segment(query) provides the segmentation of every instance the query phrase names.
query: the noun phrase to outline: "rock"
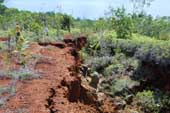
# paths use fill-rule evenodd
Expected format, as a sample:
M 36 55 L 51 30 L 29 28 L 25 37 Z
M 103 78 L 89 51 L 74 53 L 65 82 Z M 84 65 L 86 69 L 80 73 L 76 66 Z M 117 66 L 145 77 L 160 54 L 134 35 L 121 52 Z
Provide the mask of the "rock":
M 86 77 L 90 75 L 90 67 L 89 69 L 88 65 L 84 65 L 86 64 L 80 66 L 80 71 L 83 76 Z
M 95 71 L 96 72 L 93 72 L 91 76 L 99 76 L 99 73 Z
M 91 77 L 91 79 L 90 86 L 91 86 L 96 89 L 97 89 L 97 88 L 99 81 L 99 74 L 96 72 L 94 72 Z
M 97 87 L 97 92 L 102 92 L 104 88 L 102 85 L 106 80 L 102 75 L 99 75 L 99 81 Z
M 99 102 L 101 102 L 105 100 L 106 96 L 104 93 L 100 92 L 98 94 L 97 92 L 97 97 Z
M 116 107 L 116 109 L 121 110 L 119 109 L 124 109 L 126 105 L 126 101 L 125 101 L 121 98 L 117 96 L 114 98 L 114 103 Z

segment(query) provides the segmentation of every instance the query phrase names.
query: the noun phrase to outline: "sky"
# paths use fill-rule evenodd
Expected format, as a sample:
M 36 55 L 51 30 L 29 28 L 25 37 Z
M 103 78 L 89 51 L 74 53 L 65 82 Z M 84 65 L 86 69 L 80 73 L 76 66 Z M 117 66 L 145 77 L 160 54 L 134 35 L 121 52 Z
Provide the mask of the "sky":
M 130 2 L 130 0 L 6 0 L 5 5 L 8 7 L 13 8 L 17 8 L 21 10 L 26 10 L 38 12 L 41 11 L 41 12 L 52 11 L 60 12 L 70 14 L 77 18 L 77 17 L 84 18 L 92 19 L 96 19 L 100 17 L 104 16 L 105 12 L 107 12 L 109 7 L 111 6 L 114 8 L 124 6 L 129 12 L 132 11 L 132 5 Z M 169 3 L 170 5 L 170 0 L 155 0 L 151 5 L 150 7 L 146 8 L 146 12 L 154 16 L 170 16 L 170 10 Z

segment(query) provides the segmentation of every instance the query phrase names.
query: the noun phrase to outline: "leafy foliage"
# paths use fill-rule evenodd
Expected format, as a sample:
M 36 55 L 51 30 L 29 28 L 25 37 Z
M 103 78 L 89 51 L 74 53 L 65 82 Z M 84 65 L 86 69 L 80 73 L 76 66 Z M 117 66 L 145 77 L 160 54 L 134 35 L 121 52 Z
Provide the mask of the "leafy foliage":
M 92 70 L 97 70 L 100 71 L 98 70 L 102 71 L 103 68 L 108 66 L 110 63 L 111 65 L 111 63 L 113 59 L 113 57 L 94 57 L 96 58 L 91 58 L 86 60 L 85 63 L 89 65 L 90 67 L 91 65 Z
M 125 54 L 120 53 L 118 54 L 117 54 L 113 57 L 112 64 L 105 68 L 104 71 L 104 75 L 107 76 L 116 75 L 123 76 L 127 75 L 129 76 L 133 76 L 134 71 L 138 68 L 139 63 L 137 62 L 139 61 L 134 58 L 129 58 L 124 55 Z
M 114 56 L 114 53 L 115 49 L 119 49 L 128 56 L 133 56 L 139 59 L 139 60 L 149 62 L 154 64 L 158 64 L 164 66 L 165 66 L 169 65 L 170 61 L 169 63 L 170 56 L 169 52 L 170 48 L 169 43 L 168 41 L 164 42 L 165 41 L 160 41 L 152 39 L 141 38 L 135 38 L 131 40 L 116 39 L 112 40 L 112 41 L 111 45 L 107 44 L 108 48 L 112 47 L 111 48 L 113 54 Z
M 146 112 L 147 113 L 154 113 L 152 112 L 157 113 L 158 113 L 159 106 L 156 104 L 154 97 L 154 92 L 152 91 L 145 91 L 137 93 L 135 98 L 137 103 L 137 104 L 142 106 L 142 111 Z
M 32 23 L 30 26 L 30 31 L 35 32 L 38 36 L 39 34 L 42 30 L 42 27 L 37 23 Z
M 85 58 L 85 62 L 90 67 L 92 72 L 97 72 L 104 75 L 105 79 L 100 85 L 103 87 L 103 91 L 108 92 L 111 96 L 118 95 L 125 98 L 129 96 L 134 96 L 134 104 L 141 107 L 143 112 L 149 113 L 158 112 L 163 113 L 170 110 L 170 101 L 169 93 L 166 94 L 162 93 L 157 94 L 158 87 L 153 91 L 150 90 L 155 88 L 153 83 L 144 85 L 141 83 L 150 83 L 150 81 L 144 77 L 152 78 L 151 77 L 155 78 L 157 86 L 158 85 L 161 78 L 166 79 L 165 82 L 169 80 L 168 75 L 169 75 L 170 55 L 170 45 L 169 41 L 170 37 L 170 17 L 158 17 L 154 18 L 150 15 L 148 15 L 144 12 L 144 8 L 150 5 L 153 0 L 130 0 L 133 2 L 134 8 L 133 14 L 127 14 L 125 8 L 111 9 L 111 15 L 107 17 L 95 20 L 75 18 L 69 15 L 52 12 L 44 12 L 46 13 L 38 12 L 20 11 L 14 8 L 6 8 L 3 4 L 4 0 L 0 0 L 0 36 L 8 36 L 8 34 L 15 37 L 15 24 L 19 22 L 23 36 L 21 36 L 19 42 L 16 47 L 19 53 L 20 61 L 25 64 L 27 60 L 24 56 L 30 56 L 24 51 L 28 46 L 28 41 L 55 41 L 58 39 L 63 39 L 64 35 L 71 33 L 76 36 L 83 34 L 87 35 L 89 37 L 87 46 L 80 52 L 82 57 Z M 0 77 L 8 77 L 14 79 L 24 80 L 39 77 L 38 74 L 24 65 L 22 68 L 16 71 L 10 70 L 0 72 Z M 149 66 L 158 66 L 156 72 L 161 68 L 161 72 L 166 73 L 164 78 L 161 73 L 157 74 L 153 73 L 153 71 Z M 47 26 L 49 35 L 48 37 L 44 37 L 44 30 Z M 144 61 L 148 67 L 144 68 L 142 64 Z M 2 43 L 0 46 L 1 50 L 5 48 Z M 134 77 L 139 76 L 134 81 Z M 5 90 L 0 89 L 0 93 Z M 133 89 L 137 86 L 139 89 Z M 12 89 L 8 88 L 6 89 L 9 91 Z M 158 75 L 159 80 L 155 77 Z
M 145 90 L 142 92 L 138 92 L 135 97 L 134 99 L 134 103 L 132 104 L 137 104 L 137 105 L 142 107 L 141 110 L 146 113 L 160 113 L 169 111 L 169 106 L 170 102 L 169 97 L 170 99 L 169 93 L 165 93 L 158 91 L 160 92 L 156 92 L 149 90 Z
M 113 29 L 114 27 L 117 34 L 117 38 L 125 39 L 129 39 L 131 37 L 132 33 L 132 21 L 130 16 L 129 16 L 125 13 L 125 9 L 123 8 L 118 8 L 117 10 L 113 10 L 112 8 L 113 15 L 113 19 L 112 17 L 113 24 L 114 22 Z
M 70 16 L 66 15 L 63 15 L 62 24 L 61 22 L 62 26 L 62 29 L 65 29 L 69 31 L 70 32 L 71 31 L 72 19 L 71 20 Z
M 118 78 L 112 81 L 111 92 L 112 93 L 114 94 L 119 93 L 126 93 L 124 92 L 129 93 L 129 92 L 131 93 L 133 92 L 130 92 L 130 89 L 131 89 L 136 86 L 139 86 L 139 82 L 137 82 L 127 77 L 123 77 L 125 78 Z

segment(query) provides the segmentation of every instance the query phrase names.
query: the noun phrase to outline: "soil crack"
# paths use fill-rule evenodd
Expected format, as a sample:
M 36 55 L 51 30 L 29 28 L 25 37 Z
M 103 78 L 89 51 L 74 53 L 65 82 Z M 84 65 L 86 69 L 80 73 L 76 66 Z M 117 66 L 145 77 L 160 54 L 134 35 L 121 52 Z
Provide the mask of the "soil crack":
M 45 107 L 49 109 L 50 113 L 57 113 L 59 111 L 55 109 L 54 108 L 55 101 L 54 103 L 53 99 L 56 95 L 56 93 L 55 89 L 51 88 L 50 88 L 49 92 L 50 94 L 48 98 L 46 99 L 47 103 L 45 106 Z

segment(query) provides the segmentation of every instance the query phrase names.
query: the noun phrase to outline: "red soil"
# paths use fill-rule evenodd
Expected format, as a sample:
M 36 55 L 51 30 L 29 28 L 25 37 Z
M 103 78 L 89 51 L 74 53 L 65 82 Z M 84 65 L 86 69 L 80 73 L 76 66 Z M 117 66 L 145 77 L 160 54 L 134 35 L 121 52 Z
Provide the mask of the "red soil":
M 0 87 L 8 86 L 11 80 L 3 79 L 5 80 L 0 80 Z
M 52 58 L 49 61 L 43 62 L 40 61 L 34 68 L 42 73 L 43 73 L 43 77 L 41 79 L 37 79 L 21 81 L 17 83 L 16 94 L 8 100 L 4 106 L 0 108 L 0 113 L 19 113 L 17 112 L 21 111 L 24 113 L 98 113 L 98 110 L 97 110 L 91 106 L 78 102 L 70 102 L 67 97 L 67 94 L 68 90 L 66 86 L 61 86 L 61 81 L 65 78 L 71 78 L 70 73 L 68 69 L 68 67 L 72 67 L 75 63 L 74 57 L 69 52 L 71 48 L 67 47 L 63 49 L 57 48 L 53 46 L 50 46 L 42 47 L 38 45 L 34 44 L 30 46 L 31 51 L 29 51 L 33 54 L 40 54 L 46 57 Z
M 7 37 L 0 37 L 0 41 L 8 41 L 10 39 Z
M 97 97 L 95 96 L 88 96 L 89 91 L 81 85 L 81 79 L 78 75 L 77 68 L 80 64 L 80 60 L 79 59 L 76 51 L 80 50 L 84 45 L 86 41 L 84 37 L 76 40 L 82 43 L 72 42 L 72 47 L 67 47 L 68 43 L 64 44 L 59 42 L 60 43 L 41 43 L 43 44 L 32 43 L 29 48 L 26 52 L 27 56 L 32 55 L 40 55 L 44 57 L 35 62 L 36 65 L 30 67 L 41 73 L 41 78 L 37 79 L 18 81 L 16 87 L 16 94 L 8 99 L 2 107 L 0 107 L 0 113 L 21 113 L 19 112 L 26 113 L 114 113 L 114 106 L 109 101 L 105 101 L 102 106 L 100 106 L 101 109 L 98 108 Z M 0 86 L 4 86 L 8 84 L 10 80 L 0 80 Z M 5 68 L 5 66 L 1 65 L 1 70 Z M 16 65 L 15 61 L 12 65 Z M 2 61 L 2 58 L 0 58 L 0 61 Z

